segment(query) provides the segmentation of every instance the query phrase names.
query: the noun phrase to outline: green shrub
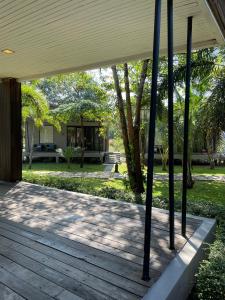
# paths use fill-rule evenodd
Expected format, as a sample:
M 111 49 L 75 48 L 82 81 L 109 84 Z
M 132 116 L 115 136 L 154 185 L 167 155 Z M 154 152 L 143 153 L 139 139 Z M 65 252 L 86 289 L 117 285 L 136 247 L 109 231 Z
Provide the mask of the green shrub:
M 124 191 L 122 190 L 117 189 L 110 187 L 103 187 L 99 192 L 99 196 L 101 196 L 107 198 L 118 200 L 120 200 L 128 202 L 134 202 L 135 200 L 133 193 Z
M 197 282 L 196 286 L 196 290 L 197 296 L 199 300 L 220 300 L 225 299 L 225 245 L 222 240 L 218 239 L 210 246 L 210 251 L 208 259 L 203 261 L 200 266 L 197 274 L 196 275 Z

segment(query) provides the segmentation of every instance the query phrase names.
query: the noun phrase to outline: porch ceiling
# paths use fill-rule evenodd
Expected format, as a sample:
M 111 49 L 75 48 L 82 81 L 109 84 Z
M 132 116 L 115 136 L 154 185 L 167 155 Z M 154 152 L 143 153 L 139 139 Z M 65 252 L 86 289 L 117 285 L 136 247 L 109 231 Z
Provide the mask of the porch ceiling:
M 62 0 L 58 1 L 52 0 L 0 0 L 0 50 L 8 48 L 14 50 L 16 54 L 10 55 L 0 53 L 0 78 L 13 77 L 21 80 L 41 77 L 57 73 L 95 68 L 129 60 L 150 57 L 152 49 L 154 12 L 154 0 L 148 0 Z M 204 0 L 174 0 L 175 33 L 174 34 L 176 51 L 184 51 L 186 42 L 186 17 L 194 15 L 193 34 L 193 44 L 195 48 L 210 46 L 223 43 L 223 36 L 209 8 Z M 167 47 L 166 30 L 166 1 L 163 0 L 162 17 L 161 52 L 165 52 Z

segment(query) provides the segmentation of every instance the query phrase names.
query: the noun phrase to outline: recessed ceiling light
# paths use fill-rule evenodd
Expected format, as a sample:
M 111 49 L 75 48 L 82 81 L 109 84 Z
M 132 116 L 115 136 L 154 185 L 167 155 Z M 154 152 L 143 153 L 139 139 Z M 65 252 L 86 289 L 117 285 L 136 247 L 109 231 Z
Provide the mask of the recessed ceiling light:
M 16 52 L 10 49 L 4 49 L 2 50 L 1 51 L 1 52 L 8 55 L 13 54 Z

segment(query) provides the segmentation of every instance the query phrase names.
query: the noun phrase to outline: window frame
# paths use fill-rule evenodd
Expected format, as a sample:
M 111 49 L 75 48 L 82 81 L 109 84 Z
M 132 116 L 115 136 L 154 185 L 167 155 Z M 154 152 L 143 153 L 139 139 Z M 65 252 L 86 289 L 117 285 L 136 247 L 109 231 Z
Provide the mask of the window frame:
M 53 125 L 45 125 L 39 129 L 39 144 L 54 144 L 54 129 Z M 47 127 L 48 127 L 52 128 L 52 142 L 42 142 L 41 139 L 41 130 L 42 130 Z

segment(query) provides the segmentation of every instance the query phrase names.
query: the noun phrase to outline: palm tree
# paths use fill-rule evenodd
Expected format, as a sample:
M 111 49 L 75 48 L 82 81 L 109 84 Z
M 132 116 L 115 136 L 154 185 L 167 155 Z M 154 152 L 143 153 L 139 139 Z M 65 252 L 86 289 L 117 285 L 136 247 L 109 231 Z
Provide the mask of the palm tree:
M 209 139 L 213 138 L 211 133 L 215 133 L 218 127 L 217 125 L 224 123 L 225 109 L 221 111 L 221 99 L 223 98 L 224 93 L 224 83 L 222 82 L 224 79 L 224 67 L 221 63 L 223 60 L 225 53 L 224 49 L 205 49 L 194 52 L 192 56 L 192 85 L 189 122 L 189 141 L 188 172 L 187 186 L 192 188 L 193 182 L 191 176 L 191 158 L 192 148 L 196 137 L 202 139 L 203 135 Z M 175 133 L 177 126 L 179 131 L 176 142 L 182 143 L 182 130 L 183 114 L 185 79 L 185 74 L 186 68 L 184 55 L 177 55 L 175 58 L 176 62 L 174 70 L 174 89 L 176 97 L 175 98 L 175 116 L 176 120 L 175 125 Z M 161 104 L 167 97 L 168 77 L 166 75 L 161 77 L 159 88 L 159 103 Z M 204 125 L 199 123 L 199 119 L 204 119 Z M 220 130 L 217 134 L 218 136 L 221 131 L 223 126 L 219 126 Z M 220 79 L 218 78 L 218 74 L 220 74 Z M 214 106 L 218 102 L 220 104 Z M 197 132 L 195 135 L 195 128 Z
M 214 168 L 215 164 L 214 159 L 212 154 L 214 150 L 215 146 L 218 147 L 223 137 L 222 134 L 225 130 L 225 70 L 221 70 L 218 74 L 214 76 L 214 87 L 210 95 L 204 103 L 201 110 L 202 116 L 201 120 L 205 135 L 207 144 L 207 150 L 210 163 L 210 168 Z
M 31 84 L 22 84 L 22 121 L 24 130 L 24 134 L 26 130 L 26 134 L 29 156 L 29 169 L 31 169 L 32 161 L 33 149 L 34 131 L 35 127 L 40 128 L 42 127 L 44 122 L 47 122 L 55 126 L 60 131 L 60 126 L 58 121 L 53 119 L 50 113 L 48 103 L 45 97 L 41 92 L 37 90 L 35 86 Z M 31 134 L 29 131 L 28 120 L 31 120 Z

